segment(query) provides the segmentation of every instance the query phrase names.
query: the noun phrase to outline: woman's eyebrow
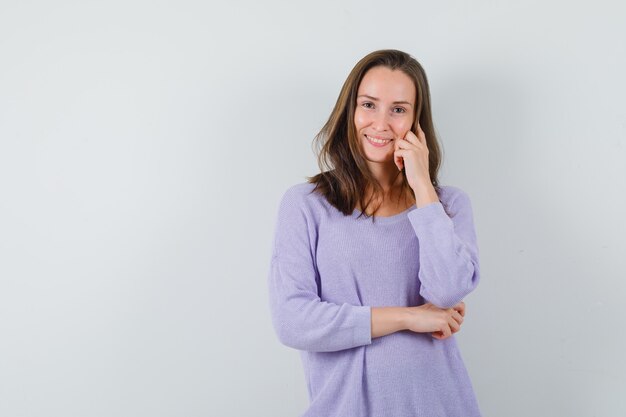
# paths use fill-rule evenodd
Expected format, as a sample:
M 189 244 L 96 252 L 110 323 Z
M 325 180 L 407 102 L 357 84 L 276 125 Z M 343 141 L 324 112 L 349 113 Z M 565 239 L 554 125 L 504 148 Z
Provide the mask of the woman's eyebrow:
M 359 95 L 357 98 L 365 97 L 374 101 L 378 101 L 379 100 L 378 98 L 367 95 Z M 412 103 L 411 103 L 407 101 L 395 101 L 391 104 L 405 104 L 411 106 L 413 106 Z

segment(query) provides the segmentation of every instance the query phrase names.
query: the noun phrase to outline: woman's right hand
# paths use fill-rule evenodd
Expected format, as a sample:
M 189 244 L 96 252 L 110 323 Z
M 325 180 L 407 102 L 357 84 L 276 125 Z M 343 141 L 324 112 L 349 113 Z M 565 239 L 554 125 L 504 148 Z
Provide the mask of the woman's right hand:
M 453 334 L 459 331 L 464 319 L 465 311 L 465 302 L 461 302 L 451 308 L 443 309 L 429 303 L 414 307 L 407 307 L 409 313 L 406 323 L 407 330 L 419 333 L 431 333 L 434 338 L 441 340 L 448 338 Z

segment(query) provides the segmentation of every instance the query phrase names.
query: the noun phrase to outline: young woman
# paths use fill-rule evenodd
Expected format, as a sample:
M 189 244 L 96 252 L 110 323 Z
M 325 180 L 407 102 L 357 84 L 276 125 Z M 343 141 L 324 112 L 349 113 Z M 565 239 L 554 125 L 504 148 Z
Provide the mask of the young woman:
M 453 334 L 459 331 L 466 311 L 462 300 L 479 282 L 478 250 L 471 206 L 467 194 L 457 187 L 439 185 L 437 178 L 441 155 L 432 122 L 429 89 L 424 69 L 412 56 L 398 50 L 382 50 L 371 53 L 358 62 L 346 79 L 332 114 L 316 138 L 322 146 L 318 155 L 321 172 L 303 183 L 292 186 L 284 194 L 279 207 L 268 283 L 272 321 L 280 342 L 301 351 L 310 404 L 303 417 L 396 417 L 481 416 L 473 389 Z

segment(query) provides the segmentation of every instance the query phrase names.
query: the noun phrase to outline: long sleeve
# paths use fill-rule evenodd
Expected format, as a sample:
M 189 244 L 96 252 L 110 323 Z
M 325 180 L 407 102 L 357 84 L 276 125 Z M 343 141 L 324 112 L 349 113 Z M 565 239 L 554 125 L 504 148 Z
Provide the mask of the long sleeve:
M 480 278 L 479 269 L 479 253 L 474 226 L 470 199 L 465 192 L 455 187 L 449 187 L 455 192 L 448 207 L 449 217 L 440 201 L 411 211 L 408 217 L 418 237 L 420 266 L 419 273 L 419 278 L 421 282 L 420 295 L 429 302 L 441 308 L 449 308 L 457 304 L 477 286 Z
M 306 205 L 305 196 L 291 188 L 285 194 L 280 203 L 276 225 L 270 270 L 268 280 L 269 299 L 272 321 L 279 340 L 285 345 L 300 350 L 323 352 L 336 351 L 371 344 L 371 308 L 367 306 L 357 306 L 346 303 L 338 304 L 322 301 L 318 293 L 317 281 L 319 277 L 315 263 L 315 249 L 317 242 L 317 229 L 311 208 Z

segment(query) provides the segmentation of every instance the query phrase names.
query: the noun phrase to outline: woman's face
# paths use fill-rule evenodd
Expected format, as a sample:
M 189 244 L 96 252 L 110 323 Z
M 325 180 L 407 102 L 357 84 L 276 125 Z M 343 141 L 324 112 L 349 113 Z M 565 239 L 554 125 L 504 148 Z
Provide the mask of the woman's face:
M 395 148 L 395 141 L 404 137 L 412 127 L 416 93 L 413 81 L 403 72 L 399 70 L 392 70 L 383 66 L 377 66 L 367 71 L 358 88 L 356 108 L 354 116 L 354 121 L 358 137 L 367 160 L 374 163 L 393 164 L 393 155 Z

